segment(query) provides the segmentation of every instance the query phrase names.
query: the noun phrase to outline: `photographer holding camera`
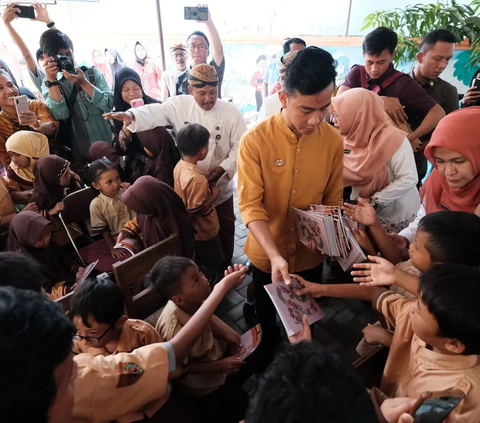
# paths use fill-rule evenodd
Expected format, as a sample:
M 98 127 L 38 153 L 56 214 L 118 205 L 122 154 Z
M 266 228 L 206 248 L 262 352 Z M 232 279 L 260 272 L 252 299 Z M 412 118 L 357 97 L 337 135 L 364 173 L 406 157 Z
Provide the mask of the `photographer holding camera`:
M 60 121 L 64 121 L 64 125 L 70 129 L 70 136 L 73 158 L 75 162 L 87 161 L 89 148 L 91 144 L 98 140 L 111 141 L 111 133 L 109 125 L 103 118 L 103 113 L 111 111 L 113 106 L 113 95 L 103 75 L 94 67 L 81 69 L 75 65 L 73 43 L 67 35 L 56 29 L 49 29 L 43 33 L 40 39 L 40 48 L 47 57 L 44 66 L 46 76 L 42 89 L 42 94 L 54 117 Z

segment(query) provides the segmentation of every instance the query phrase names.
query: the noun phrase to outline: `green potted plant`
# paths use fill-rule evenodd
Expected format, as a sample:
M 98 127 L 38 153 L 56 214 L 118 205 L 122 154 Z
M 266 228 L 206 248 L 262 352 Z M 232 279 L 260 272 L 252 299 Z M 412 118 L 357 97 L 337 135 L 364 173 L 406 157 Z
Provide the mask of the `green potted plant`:
M 394 61 L 396 65 L 403 62 L 415 62 L 419 44 L 426 33 L 433 29 L 444 28 L 454 33 L 459 44 L 468 41 L 470 49 L 462 56 L 461 61 L 470 75 L 480 63 L 480 0 L 471 0 L 469 5 L 460 4 L 455 0 L 450 1 L 439 1 L 435 4 L 418 4 L 386 11 L 380 11 L 369 14 L 365 19 L 361 30 L 383 26 L 395 31 L 398 35 L 399 41 Z

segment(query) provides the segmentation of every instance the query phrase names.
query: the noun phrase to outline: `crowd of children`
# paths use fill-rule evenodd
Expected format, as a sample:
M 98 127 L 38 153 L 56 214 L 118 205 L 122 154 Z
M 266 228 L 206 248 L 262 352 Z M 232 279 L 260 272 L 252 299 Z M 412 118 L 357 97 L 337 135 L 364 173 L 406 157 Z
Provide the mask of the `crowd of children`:
M 50 23 L 40 42 L 47 57 L 43 71 L 28 59 L 32 74 L 40 82 L 45 101 L 29 100 L 29 112 L 17 113 L 12 99 L 20 93 L 9 70 L 0 70 L 0 161 L 7 172 L 0 179 L 0 226 L 9 236 L 0 255 L 0 356 L 5 366 L 0 391 L 0 422 L 113 422 L 155 421 L 188 423 L 413 422 L 413 406 L 427 391 L 461 392 L 461 400 L 445 422 L 480 423 L 480 149 L 480 107 L 470 107 L 448 114 L 414 80 L 418 72 L 400 76 L 401 86 L 427 98 L 421 111 L 413 94 L 409 107 L 423 113 L 418 126 L 408 135 L 391 125 L 392 97 L 378 96 L 371 83 L 384 77 L 371 75 L 374 60 L 387 76 L 396 72 L 391 62 L 398 37 L 390 30 L 381 27 L 367 36 L 363 47 L 367 67 L 353 67 L 335 99 L 335 62 L 327 51 L 299 43 L 300 50 L 282 62 L 282 89 L 274 94 L 281 110 L 247 131 L 242 115 L 232 104 L 218 100 L 225 64 L 221 43 L 209 16 L 206 24 L 214 37 L 215 51 L 210 65 L 205 64 L 209 49 L 207 35 L 197 31 L 188 38 L 191 65 L 176 76 L 176 96 L 163 103 L 145 93 L 140 76 L 130 67 L 116 71 L 113 93 L 98 70 L 77 68 L 77 74 L 61 71 L 52 57 L 60 52 L 74 61 L 72 41 Z M 303 284 L 297 296 L 354 298 L 370 302 L 380 321 L 367 326 L 357 350 L 361 356 L 379 344 L 390 350 L 379 388 L 385 396 L 370 395 L 349 363 L 314 342 L 306 317 L 300 332 L 281 340 L 273 306 L 263 286 L 272 282 L 289 282 L 294 276 Z M 290 210 L 316 204 L 340 206 L 343 187 L 353 186 L 353 196 L 341 209 L 359 227 L 352 231 L 369 260 L 354 265 L 352 283 L 323 283 L 325 257 L 315 245 L 301 246 Z M 239 154 L 239 208 L 249 232 L 245 249 L 253 268 L 253 283 L 249 288 L 249 304 L 264 333 L 255 353 L 241 358 L 241 335 L 213 314 L 226 294 L 244 282 L 250 267 L 232 263 L 234 241 L 233 182 Z M 113 277 L 113 264 L 165 240 L 175 233 L 179 238 L 177 255 L 161 257 L 145 276 L 143 288 L 165 303 L 154 325 L 127 315 L 124 293 Z M 427 36 L 421 46 L 422 60 L 437 43 L 454 50 L 449 31 Z M 418 193 L 415 159 L 428 160 L 435 168 Z M 88 219 L 66 220 L 75 210 L 71 199 L 80 194 L 87 200 Z M 111 263 L 106 274 L 86 273 L 85 266 L 106 255 Z M 410 144 L 436 127 L 426 147 L 414 153 Z M 3 20 L 11 32 L 15 5 L 10 5 Z M 249 397 L 242 386 L 254 374 L 257 384 Z M 36 5 L 34 10 L 48 20 L 45 7 Z M 53 300 L 68 303 L 68 316 Z M 175 48 L 180 60 L 187 48 L 181 45 Z M 78 249 L 90 248 L 88 261 Z

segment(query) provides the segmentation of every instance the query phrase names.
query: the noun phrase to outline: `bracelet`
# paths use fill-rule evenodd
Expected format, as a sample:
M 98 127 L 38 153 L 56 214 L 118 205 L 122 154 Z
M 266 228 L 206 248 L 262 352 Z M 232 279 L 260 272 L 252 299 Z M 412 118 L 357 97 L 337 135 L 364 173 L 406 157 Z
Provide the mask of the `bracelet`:
M 46 25 L 48 28 L 53 28 L 51 27 L 55 26 L 55 23 L 56 22 L 52 21 Z
M 38 131 L 41 127 L 42 125 L 42 121 L 38 119 L 37 121 L 37 125 L 36 127 L 32 126 L 33 129 Z

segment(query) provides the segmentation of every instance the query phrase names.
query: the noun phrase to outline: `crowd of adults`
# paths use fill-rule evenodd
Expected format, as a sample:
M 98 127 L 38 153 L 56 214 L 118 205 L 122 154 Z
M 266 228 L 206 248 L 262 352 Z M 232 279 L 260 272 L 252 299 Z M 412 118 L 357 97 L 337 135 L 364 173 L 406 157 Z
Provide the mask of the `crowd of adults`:
M 415 66 L 408 75 L 395 69 L 393 62 L 398 37 L 390 28 L 375 28 L 363 41 L 364 64 L 353 65 L 341 87 L 336 87 L 335 59 L 326 51 L 295 37 L 284 40 L 284 56 L 268 68 L 261 86 L 263 103 L 257 122 L 247 129 L 243 116 L 233 104 L 220 99 L 226 63 L 220 38 L 209 14 L 204 32 L 196 31 L 169 49 L 176 68 L 162 73 L 160 85 L 145 83 L 144 68 L 151 66 L 140 42 L 135 47 L 138 66 L 110 69 L 77 67 L 73 41 L 52 22 L 45 5 L 35 3 L 36 20 L 47 24 L 34 58 L 14 26 L 18 5 L 8 5 L 3 14 L 4 25 L 23 55 L 31 80 L 43 96 L 39 100 L 27 88 L 18 86 L 7 65 L 0 60 L 0 162 L 6 173 L 0 177 L 0 227 L 9 236 L 0 255 L 0 356 L 5 364 L 0 393 L 0 422 L 81 422 L 140 421 L 217 422 L 413 422 L 412 408 L 425 391 L 461 390 L 461 402 L 445 421 L 480 422 L 480 269 L 480 252 L 475 244 L 480 234 L 480 89 L 472 85 L 460 102 L 456 87 L 439 78 L 453 56 L 457 39 L 449 30 L 433 29 L 419 45 Z M 273 304 L 263 286 L 275 282 L 289 283 L 294 276 L 304 285 L 297 295 L 330 296 L 368 300 L 382 317 L 380 324 L 364 328 L 366 344 L 381 344 L 390 349 L 380 389 L 389 398 L 370 395 L 349 363 L 314 342 L 306 318 L 302 330 L 284 342 Z M 85 247 L 107 272 L 126 255 L 114 246 L 129 239 L 146 249 L 167 239 L 177 233 L 181 245 L 177 256 L 162 257 L 146 277 L 147 286 L 168 302 L 154 327 L 124 315 L 124 296 L 112 277 L 91 275 L 85 280 L 76 247 Z M 300 243 L 293 208 L 307 210 L 310 204 L 337 206 L 359 226 L 354 235 L 369 260 L 354 267 L 352 284 L 324 283 L 324 265 L 334 270 L 336 262 L 323 254 L 319 245 Z M 225 295 L 244 281 L 249 270 L 253 273 L 243 313 L 252 326 L 260 322 L 263 338 L 257 351 L 244 360 L 238 357 L 241 337 L 213 314 Z M 65 197 L 89 186 L 97 195 L 90 204 L 90 230 L 76 223 L 64 224 Z M 249 232 L 244 249 L 249 261 L 246 266 L 232 263 L 235 238 L 234 181 L 237 174 L 238 209 Z M 253 373 L 259 378 L 250 399 L 241 387 Z M 71 295 L 69 317 L 53 300 Z M 28 96 L 28 111 L 17 112 L 15 97 Z M 111 48 L 112 63 L 120 59 Z

